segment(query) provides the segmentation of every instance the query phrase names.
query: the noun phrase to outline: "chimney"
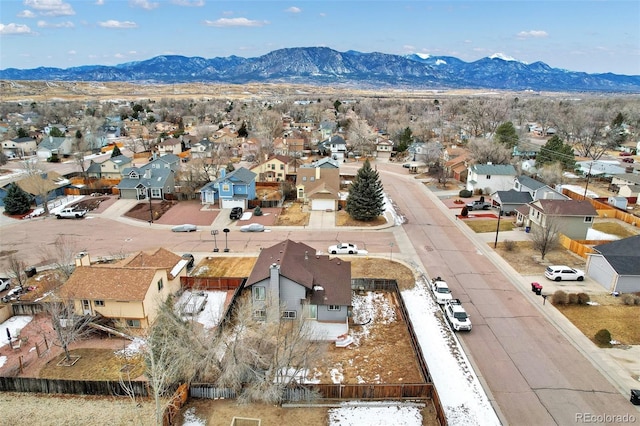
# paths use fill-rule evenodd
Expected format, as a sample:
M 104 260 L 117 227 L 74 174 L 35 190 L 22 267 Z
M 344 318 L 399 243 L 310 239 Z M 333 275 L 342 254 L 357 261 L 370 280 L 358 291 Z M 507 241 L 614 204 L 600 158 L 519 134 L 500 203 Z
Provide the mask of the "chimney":
M 75 265 L 76 267 L 83 266 L 89 266 L 91 265 L 90 258 L 89 254 L 86 252 L 81 252 L 76 255 L 75 260 Z
M 308 251 L 305 251 L 305 260 L 308 260 L 309 259 L 308 255 Z

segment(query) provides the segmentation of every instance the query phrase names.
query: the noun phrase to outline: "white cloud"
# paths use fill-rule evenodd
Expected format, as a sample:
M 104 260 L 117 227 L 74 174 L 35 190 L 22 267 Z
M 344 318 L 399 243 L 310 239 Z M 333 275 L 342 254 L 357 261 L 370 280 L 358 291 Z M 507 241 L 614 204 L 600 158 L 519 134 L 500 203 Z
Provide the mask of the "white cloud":
M 75 55 L 78 53 L 74 50 L 71 50 L 67 52 L 67 54 L 71 55 Z
M 517 34 L 517 37 L 521 39 L 534 38 L 544 38 L 548 37 L 548 33 L 546 31 L 540 30 L 531 30 L 529 31 L 522 31 Z
M 68 21 L 64 22 L 56 23 L 47 22 L 43 20 L 39 20 L 41 21 L 38 21 L 37 26 L 41 28 L 74 28 L 75 26 L 72 22 Z
M 179 6 L 196 7 L 201 7 L 205 5 L 205 1 L 203 0 L 172 0 L 172 3 Z
M 0 35 L 5 35 L 26 34 L 33 34 L 30 28 L 26 25 L 12 23 L 8 24 L 0 24 Z
M 113 57 L 120 59 L 122 59 L 126 57 L 122 54 L 118 53 L 113 55 L 115 56 Z
M 158 2 L 152 2 L 148 0 L 130 0 L 129 2 L 130 6 L 134 7 L 138 7 L 147 10 L 152 10 L 158 7 L 159 7 L 160 3 Z
M 297 7 L 293 6 L 289 8 L 284 11 L 286 12 L 295 14 L 303 12 L 301 11 L 303 10 Z
M 69 3 L 65 3 L 61 0 L 24 0 L 25 6 L 29 7 L 38 11 L 41 15 L 50 16 L 64 16 L 75 15 L 75 12 L 72 7 Z
M 127 21 L 107 20 L 109 21 L 100 22 L 97 24 L 101 27 L 105 28 L 124 29 L 137 28 L 137 24 L 135 22 Z
M 268 21 L 264 21 L 250 20 L 246 18 L 240 17 L 238 18 L 221 18 L 215 21 L 211 21 L 207 20 L 204 21 L 205 25 L 209 26 L 220 27 L 261 27 L 270 23 Z
M 318 15 L 321 17 L 326 17 L 327 15 L 326 13 L 322 12 Z
M 21 18 L 35 18 L 36 16 L 36 14 L 29 10 L 24 10 L 19 13 L 18 14 L 17 16 Z
M 104 0 L 96 0 L 95 5 L 101 6 L 104 5 Z

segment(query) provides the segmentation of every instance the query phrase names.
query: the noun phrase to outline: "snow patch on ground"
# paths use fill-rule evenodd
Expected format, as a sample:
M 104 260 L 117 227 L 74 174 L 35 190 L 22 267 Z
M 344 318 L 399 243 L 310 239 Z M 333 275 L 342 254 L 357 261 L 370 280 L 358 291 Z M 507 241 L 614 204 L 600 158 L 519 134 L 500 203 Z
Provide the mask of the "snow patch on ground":
M 9 344 L 9 340 L 7 332 L 10 333 L 11 337 L 14 338 L 18 335 L 18 332 L 24 328 L 33 318 L 30 316 L 12 316 L 12 317 L 3 322 L 0 326 L 0 347 L 4 346 Z
M 329 425 L 353 426 L 394 425 L 413 426 L 421 426 L 423 418 L 420 411 L 422 406 L 418 404 L 405 404 L 394 402 L 386 402 L 382 401 L 373 403 L 356 402 L 352 403 L 345 403 L 339 408 L 334 408 L 329 410 Z

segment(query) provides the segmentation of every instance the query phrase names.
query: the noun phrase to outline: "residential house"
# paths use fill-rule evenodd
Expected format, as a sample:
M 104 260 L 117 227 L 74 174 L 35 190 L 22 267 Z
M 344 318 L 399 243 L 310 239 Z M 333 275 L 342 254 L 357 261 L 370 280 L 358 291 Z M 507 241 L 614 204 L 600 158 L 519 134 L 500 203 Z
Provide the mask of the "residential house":
M 610 292 L 625 293 L 629 293 L 640 292 L 640 235 L 630 237 L 599 245 L 593 247 L 596 253 L 588 253 L 586 269 L 586 274 Z
M 427 163 L 436 163 L 441 158 L 444 148 L 440 142 L 436 141 L 426 143 L 419 141 L 414 141 L 408 146 L 407 150 L 409 154 L 409 159 L 416 162 Z
M 76 313 L 85 315 L 98 316 L 113 320 L 116 326 L 131 329 L 145 329 L 152 325 L 157 315 L 160 305 L 165 302 L 169 295 L 177 293 L 180 288 L 180 277 L 186 275 L 186 266 L 188 261 L 164 249 L 159 249 L 149 253 L 139 252 L 116 264 L 91 264 L 87 254 L 81 254 L 76 261 L 77 266 L 71 276 L 60 288 L 60 297 L 73 303 Z
M 514 213 L 518 207 L 526 205 L 533 201 L 533 200 L 529 192 L 511 189 L 507 191 L 497 191 L 491 194 L 492 201 L 498 204 L 502 213 L 508 215 Z
M 335 130 L 336 126 L 334 121 L 323 121 L 318 125 L 318 130 L 320 134 L 320 139 L 323 140 L 329 139 L 332 134 Z
M 511 165 L 493 164 L 490 163 L 486 164 L 475 164 L 468 167 L 467 185 L 465 189 L 475 192 L 481 191 L 485 194 L 490 194 L 497 191 L 502 191 L 510 189 L 513 185 L 513 181 L 517 174 L 515 168 Z
M 257 175 L 257 181 L 262 182 L 279 182 L 284 181 L 290 172 L 289 167 L 291 160 L 288 156 L 280 155 L 273 155 L 266 161 L 252 168 L 251 171 Z
M 65 188 L 69 187 L 71 182 L 56 172 L 52 171 L 46 171 L 48 172 L 36 173 L 27 176 L 15 182 L 18 187 L 32 196 L 35 205 L 43 204 L 45 198 L 51 200 L 64 195 Z M 8 183 L 0 189 L 0 206 L 4 205 L 3 201 L 10 184 Z
M 513 147 L 512 155 L 513 157 L 528 158 L 536 158 L 538 154 L 542 147 L 536 144 L 529 143 L 520 141 L 520 143 Z
M 636 197 L 636 203 L 640 204 L 640 182 L 640 174 L 634 173 L 625 173 L 621 174 L 613 175 L 611 184 L 613 188 L 617 188 L 618 194 L 619 196 L 628 197 Z
M 122 178 L 124 170 L 130 165 L 132 160 L 128 157 L 124 155 L 120 155 L 118 156 L 109 158 L 101 163 L 99 163 L 99 176 L 91 176 L 103 179 L 119 180 Z M 89 169 L 91 169 L 91 164 L 88 170 L 90 174 Z
M 179 155 L 182 151 L 182 140 L 175 138 L 166 138 L 156 145 L 157 150 L 160 155 L 170 154 Z
M 123 170 L 122 178 L 117 187 L 120 192 L 120 197 L 124 199 L 135 199 L 140 200 L 149 197 L 153 199 L 166 199 L 167 195 L 175 193 L 175 174 L 179 166 L 179 158 L 171 153 L 154 160 L 143 166 L 139 167 L 128 167 Z
M 378 137 L 375 144 L 376 148 L 376 157 L 379 159 L 387 159 L 391 158 L 391 154 L 393 151 L 393 142 L 387 138 Z
M 592 176 L 611 177 L 615 175 L 624 174 L 626 169 L 616 161 L 591 160 L 589 161 L 582 161 L 576 162 L 576 171 L 581 173 L 586 176 L 588 175 Z
M 275 321 L 286 319 L 304 318 L 312 325 L 319 325 L 315 330 L 322 329 L 322 324 L 335 331 L 334 335 L 316 335 L 317 340 L 334 340 L 348 331 L 348 318 L 352 303 L 351 278 L 351 263 L 338 258 L 331 258 L 327 255 L 317 255 L 315 249 L 303 243 L 286 240 L 261 251 L 254 267 L 245 284 L 245 288 L 251 289 L 251 299 L 254 318 L 258 320 Z M 336 324 L 342 328 L 336 329 Z
M 239 147 L 242 159 L 245 161 L 249 161 L 251 162 L 256 160 L 260 147 L 260 143 L 257 139 L 253 138 L 242 138 L 242 142 L 241 142 Z
M 231 172 L 227 173 L 225 169 L 221 169 L 219 178 L 209 183 L 200 189 L 201 199 L 202 204 L 211 204 L 219 202 L 220 208 L 225 209 L 236 207 L 240 207 L 246 209 L 248 205 L 247 201 L 252 200 L 256 198 L 256 190 L 255 185 L 256 173 L 243 167 L 241 167 Z
M 19 138 L 16 138 L 9 140 L 2 141 L 2 149 L 5 155 L 9 158 L 23 158 L 26 156 L 30 156 L 35 155 L 37 148 L 37 140 L 31 137 L 23 137 Z
M 323 210 L 332 211 L 337 210 L 340 186 L 340 171 L 336 161 L 327 157 L 310 164 L 306 164 L 298 168 L 296 179 L 296 196 L 299 201 L 310 204 L 312 210 Z
M 322 141 L 318 144 L 318 151 L 320 155 L 326 155 L 330 156 L 333 160 L 343 161 L 346 156 L 347 149 L 346 146 L 346 141 L 342 137 L 338 135 L 333 135 L 330 139 L 326 139 Z
M 297 157 L 301 156 L 304 149 L 305 141 L 303 138 L 287 137 L 280 138 L 274 138 L 274 154 L 279 155 Z
M 446 176 L 450 177 L 460 182 L 466 182 L 468 175 L 468 165 L 469 155 L 467 151 L 460 148 L 453 147 L 444 149 L 443 154 L 444 168 Z
M 564 200 L 543 199 L 530 202 L 528 215 L 525 218 L 519 210 L 517 222 L 522 223 L 534 231 L 538 228 L 546 229 L 551 226 L 558 232 L 574 240 L 586 240 L 588 231 L 592 227 L 594 219 L 598 217 L 598 213 L 589 201 L 581 201 L 570 199 Z
M 531 195 L 532 201 L 543 199 L 559 199 L 563 200 L 569 198 L 543 183 L 525 175 L 520 175 L 513 180 L 513 189 L 520 192 L 527 192 Z
M 203 139 L 191 145 L 191 156 L 193 159 L 202 158 L 207 158 L 212 156 L 214 144 L 207 139 Z
M 54 156 L 58 156 L 60 158 L 71 155 L 73 151 L 73 138 L 69 137 L 57 137 L 47 136 L 42 140 L 37 149 L 36 152 L 38 158 L 45 160 Z

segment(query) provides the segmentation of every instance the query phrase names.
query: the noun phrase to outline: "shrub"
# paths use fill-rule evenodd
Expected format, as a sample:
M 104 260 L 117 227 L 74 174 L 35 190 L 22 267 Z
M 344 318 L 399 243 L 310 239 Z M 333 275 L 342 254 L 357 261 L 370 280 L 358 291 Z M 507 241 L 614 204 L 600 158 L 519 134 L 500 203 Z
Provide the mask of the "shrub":
M 553 294 L 552 299 L 552 303 L 558 305 L 564 305 L 568 303 L 568 297 L 567 293 L 561 290 L 558 290 Z
M 468 215 L 468 208 L 465 206 L 464 206 L 461 211 L 460 216 L 465 217 L 469 216 Z
M 623 294 L 621 298 L 623 304 L 628 305 L 634 305 L 635 303 L 634 298 L 636 297 L 632 294 Z
M 503 242 L 504 250 L 508 252 L 514 252 L 517 247 L 516 243 L 514 241 L 510 240 L 506 240 Z
M 594 339 L 596 343 L 597 344 L 602 347 L 610 347 L 611 345 L 611 340 L 612 340 L 610 332 L 606 329 L 601 329 L 595 334 Z
M 587 294 L 583 292 L 582 293 L 578 293 L 578 303 L 582 305 L 587 304 L 589 301 L 590 303 L 590 296 Z
M 464 198 L 469 198 L 473 195 L 471 191 L 466 189 L 464 189 L 459 192 L 459 197 Z
M 262 216 L 263 214 L 262 210 L 261 210 L 260 206 L 256 206 L 258 207 L 255 207 L 253 215 L 254 214 L 256 216 Z
M 568 295 L 568 304 L 578 304 L 579 300 L 578 295 L 577 293 L 571 293 L 569 294 Z

